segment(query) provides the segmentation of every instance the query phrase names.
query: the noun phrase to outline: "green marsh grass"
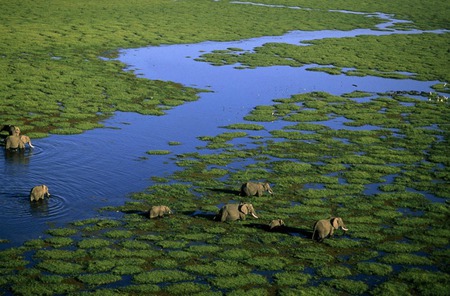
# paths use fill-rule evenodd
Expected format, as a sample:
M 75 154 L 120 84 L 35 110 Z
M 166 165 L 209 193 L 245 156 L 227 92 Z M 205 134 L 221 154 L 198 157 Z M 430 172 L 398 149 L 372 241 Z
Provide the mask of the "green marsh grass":
M 248 273 L 246 274 L 241 274 L 233 276 L 224 276 L 215 278 L 210 281 L 211 285 L 220 289 L 233 289 L 246 286 L 259 286 L 268 284 L 267 279 L 263 276 L 258 274 Z
M 77 279 L 83 283 L 93 286 L 95 286 L 113 283 L 122 280 L 122 277 L 118 275 L 106 274 L 84 274 L 77 277 Z

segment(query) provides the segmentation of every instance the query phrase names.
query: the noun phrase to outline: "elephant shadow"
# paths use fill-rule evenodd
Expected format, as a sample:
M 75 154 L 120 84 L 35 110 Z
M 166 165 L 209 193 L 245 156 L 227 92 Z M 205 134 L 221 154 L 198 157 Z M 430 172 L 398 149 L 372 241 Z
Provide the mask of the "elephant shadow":
M 232 195 L 240 196 L 240 191 L 238 190 L 229 189 L 215 188 L 209 188 L 207 189 L 213 192 L 218 192 L 227 194 Z
M 287 225 L 276 227 L 270 230 L 270 226 L 267 224 L 251 223 L 244 225 L 247 227 L 259 229 L 263 230 L 267 232 L 276 233 L 280 233 L 288 235 L 301 237 L 310 239 L 312 236 L 312 232 L 301 228 L 286 226 Z
M 140 216 L 147 217 L 148 219 L 149 213 L 148 209 L 147 211 L 137 210 L 121 210 L 122 213 L 127 214 L 135 214 Z
M 181 213 L 184 214 L 184 215 L 196 218 L 202 218 L 204 219 L 213 221 L 217 215 L 217 213 L 201 211 L 200 210 L 196 210 L 194 211 L 186 211 Z

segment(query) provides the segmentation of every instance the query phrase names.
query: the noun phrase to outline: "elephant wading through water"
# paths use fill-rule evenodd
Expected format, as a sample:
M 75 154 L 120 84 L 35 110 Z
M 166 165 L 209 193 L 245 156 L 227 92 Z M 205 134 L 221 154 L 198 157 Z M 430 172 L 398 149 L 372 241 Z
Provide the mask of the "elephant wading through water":
M 152 206 L 150 210 L 149 211 L 149 218 L 152 219 L 158 217 L 162 217 L 166 214 L 172 214 L 172 212 L 169 207 L 162 205 L 158 206 Z
M 45 196 L 49 197 L 50 195 L 48 188 L 46 185 L 40 185 L 32 188 L 32 189 L 30 192 L 30 201 L 37 201 L 40 199 L 44 199 Z
M 273 192 L 269 184 L 270 183 L 258 183 L 248 182 L 243 184 L 242 183 L 240 194 L 242 196 L 253 196 L 257 195 L 258 197 L 262 197 L 263 192 L 267 191 L 268 193 L 272 195 L 274 193 Z
M 331 217 L 333 218 L 320 220 L 315 223 L 314 226 L 313 232 L 312 239 L 321 242 L 327 237 L 332 237 L 334 232 L 334 230 L 336 230 L 341 227 L 343 231 L 348 231 L 342 219 L 343 218 L 337 217 Z
M 258 218 L 252 204 L 244 203 L 240 203 L 238 204 L 229 204 L 225 205 L 220 209 L 218 214 L 216 215 L 215 220 L 219 220 L 219 218 L 221 222 L 230 221 L 241 220 L 245 220 L 247 214 L 251 214 L 254 218 Z

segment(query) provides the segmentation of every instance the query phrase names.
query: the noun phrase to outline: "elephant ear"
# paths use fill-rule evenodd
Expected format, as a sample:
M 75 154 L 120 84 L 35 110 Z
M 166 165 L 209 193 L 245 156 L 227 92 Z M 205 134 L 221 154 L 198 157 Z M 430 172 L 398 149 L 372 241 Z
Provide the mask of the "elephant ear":
M 338 220 L 340 218 L 331 218 L 331 221 L 330 221 L 333 227 L 333 228 L 338 229 L 339 225 Z
M 246 204 L 242 204 L 240 208 L 240 211 L 246 215 L 248 214 L 248 205 Z

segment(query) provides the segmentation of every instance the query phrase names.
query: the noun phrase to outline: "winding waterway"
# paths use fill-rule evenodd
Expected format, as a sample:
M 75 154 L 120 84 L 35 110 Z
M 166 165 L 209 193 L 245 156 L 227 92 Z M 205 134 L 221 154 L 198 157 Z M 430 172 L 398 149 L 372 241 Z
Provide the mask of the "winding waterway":
M 332 30 L 309 32 L 292 31 L 282 36 L 265 37 L 231 42 L 206 42 L 195 44 L 172 45 L 123 50 L 118 59 L 130 66 L 125 70 L 133 70 L 136 74 L 149 79 L 174 81 L 189 86 L 208 89 L 212 91 L 203 93 L 198 101 L 185 104 L 167 112 L 166 116 L 145 116 L 137 114 L 118 112 L 104 123 L 106 128 L 92 130 L 79 135 L 64 136 L 56 135 L 32 141 L 36 148 L 21 154 L 6 154 L 2 148 L 0 154 L 0 207 L 2 208 L 0 238 L 9 240 L 11 244 L 1 244 L 0 248 L 21 244 L 26 240 L 41 237 L 47 228 L 61 226 L 70 221 L 103 215 L 96 210 L 103 206 L 123 204 L 128 194 L 143 190 L 152 184 L 150 178 L 154 176 L 167 176 L 177 169 L 170 159 L 175 154 L 193 151 L 202 144 L 196 137 L 204 135 L 215 135 L 223 132 L 222 126 L 243 121 L 243 117 L 256 105 L 271 104 L 272 99 L 288 97 L 295 94 L 322 90 L 337 95 L 357 90 L 372 92 L 401 91 L 431 91 L 430 87 L 438 81 L 399 80 L 374 77 L 355 77 L 307 71 L 312 65 L 297 67 L 280 66 L 238 70 L 231 66 L 214 66 L 194 60 L 202 54 L 214 50 L 237 48 L 249 50 L 268 42 L 279 42 L 297 44 L 302 41 L 325 38 L 353 37 L 358 35 L 419 34 L 420 31 L 398 31 L 385 29 L 396 21 L 383 14 L 375 14 L 387 20 L 376 30 L 360 29 L 349 31 L 336 31 Z M 52 197 L 44 202 L 30 204 L 28 197 L 31 187 L 41 184 L 47 184 Z M 171 150 L 172 156 L 149 156 L 144 152 L 157 149 Z M 182 142 L 180 146 L 169 146 L 170 141 Z

